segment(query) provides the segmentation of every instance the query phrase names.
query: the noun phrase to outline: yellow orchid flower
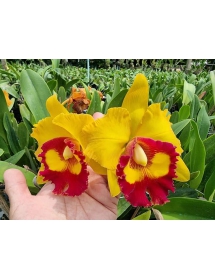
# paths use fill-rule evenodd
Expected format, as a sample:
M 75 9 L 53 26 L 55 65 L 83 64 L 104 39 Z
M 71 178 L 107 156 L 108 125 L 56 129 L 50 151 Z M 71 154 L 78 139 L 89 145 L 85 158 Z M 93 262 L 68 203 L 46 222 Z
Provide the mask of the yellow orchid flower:
M 169 190 L 174 191 L 173 179 L 180 181 L 188 181 L 190 177 L 190 173 L 180 156 L 183 151 L 179 139 L 177 139 L 171 127 L 170 118 L 167 109 L 162 111 L 159 104 L 153 104 L 148 107 L 149 89 L 147 78 L 142 74 L 138 74 L 135 78 L 134 82 L 125 97 L 121 108 L 111 108 L 104 117 L 90 123 L 83 128 L 84 138 L 87 139 L 85 155 L 97 162 L 103 167 L 107 169 L 108 182 L 111 194 L 115 196 L 122 192 L 127 200 L 134 206 L 141 206 L 148 207 L 155 204 L 162 204 L 168 202 L 167 197 Z
M 8 108 L 12 103 L 13 102 L 9 99 L 9 95 L 7 91 L 5 90 L 3 90 L 3 91 L 6 101 Z
M 71 196 L 79 195 L 87 189 L 88 183 L 88 175 L 86 159 L 83 153 L 83 148 L 85 144 L 81 137 L 82 129 L 84 125 L 94 121 L 92 115 L 82 114 L 78 115 L 78 114 L 69 113 L 66 109 L 57 99 L 56 94 L 47 99 L 46 106 L 50 116 L 38 122 L 33 129 L 31 136 L 37 140 L 38 144 L 38 148 L 35 153 L 37 159 L 42 163 L 38 173 L 38 177 L 37 181 L 41 184 L 50 181 L 55 184 L 54 194 L 59 194 Z M 102 172 L 101 168 L 97 171 Z M 90 161 L 94 167 L 93 161 Z

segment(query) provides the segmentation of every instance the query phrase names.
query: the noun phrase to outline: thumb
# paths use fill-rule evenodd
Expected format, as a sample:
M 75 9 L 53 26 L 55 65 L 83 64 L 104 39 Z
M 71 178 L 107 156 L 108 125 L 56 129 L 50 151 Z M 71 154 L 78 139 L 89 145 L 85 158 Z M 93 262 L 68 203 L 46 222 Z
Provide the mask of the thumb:
M 31 195 L 26 183 L 26 180 L 22 172 L 17 169 L 9 169 L 4 172 L 5 190 L 8 196 L 9 196 L 10 204 L 14 206 L 18 203 L 18 204 L 27 196 Z

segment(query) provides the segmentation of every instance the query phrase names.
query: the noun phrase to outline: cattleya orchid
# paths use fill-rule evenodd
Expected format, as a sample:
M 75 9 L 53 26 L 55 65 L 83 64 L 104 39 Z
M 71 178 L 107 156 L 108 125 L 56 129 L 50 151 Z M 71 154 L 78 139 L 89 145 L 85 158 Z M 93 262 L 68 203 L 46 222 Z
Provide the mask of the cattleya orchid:
M 69 108 L 72 104 L 72 108 L 73 112 L 77 113 L 81 113 L 89 107 L 90 103 L 90 99 L 87 98 L 87 96 L 85 88 L 80 88 L 72 87 L 72 89 L 70 97 L 63 102 L 62 105 L 67 104 L 67 105 L 68 110 Z M 103 97 L 103 95 L 99 90 L 98 92 L 101 98 Z M 89 91 L 90 91 L 93 89 L 90 87 L 88 87 Z
M 33 129 L 31 136 L 37 140 L 38 144 L 38 148 L 35 153 L 36 157 L 41 163 L 37 178 L 37 182 L 40 184 L 50 181 L 56 185 L 53 191 L 54 194 L 59 194 L 71 196 L 79 195 L 87 189 L 88 183 L 88 175 L 86 159 L 83 153 L 83 148 L 85 144 L 81 136 L 83 126 L 93 121 L 93 117 L 91 115 L 83 114 L 77 114 L 69 113 L 65 107 L 58 101 L 56 95 L 54 95 L 47 99 L 46 106 L 50 114 L 50 117 L 45 118 L 38 122 Z M 92 166 L 96 169 L 96 163 L 94 164 L 90 161 Z
M 134 206 L 141 206 L 148 207 L 158 204 L 163 204 L 169 201 L 167 197 L 169 190 L 174 192 L 173 179 L 184 182 L 189 180 L 190 174 L 188 169 L 180 156 L 183 151 L 179 139 L 177 139 L 171 127 L 170 118 L 167 109 L 162 111 L 159 104 L 153 104 L 148 107 L 149 89 L 147 78 L 142 74 L 138 74 L 135 78 L 134 82 L 126 95 L 121 108 L 110 108 L 105 116 L 90 123 L 83 128 L 83 132 L 87 140 L 85 154 L 90 158 L 99 163 L 102 167 L 107 169 L 107 174 L 110 191 L 112 196 L 117 196 L 122 192 L 127 200 Z

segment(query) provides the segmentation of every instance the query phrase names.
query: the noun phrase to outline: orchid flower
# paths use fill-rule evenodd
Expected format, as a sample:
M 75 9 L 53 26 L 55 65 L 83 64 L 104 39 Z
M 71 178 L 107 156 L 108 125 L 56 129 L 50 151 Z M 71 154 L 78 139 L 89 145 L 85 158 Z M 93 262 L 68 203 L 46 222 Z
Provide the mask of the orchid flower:
M 118 108 L 110 108 L 104 117 L 90 123 L 83 128 L 83 132 L 87 141 L 87 145 L 85 151 L 85 155 L 97 162 L 103 167 L 107 169 L 107 174 L 110 191 L 112 196 L 117 196 L 122 192 L 127 200 L 134 206 L 140 206 L 149 207 L 156 204 L 163 204 L 169 201 L 167 197 L 169 190 L 174 191 L 173 179 L 183 182 L 188 181 L 190 177 L 190 173 L 180 156 L 183 151 L 179 140 L 175 135 L 171 127 L 170 116 L 167 109 L 162 111 L 159 103 L 148 106 L 149 90 L 148 82 L 146 78 L 143 74 L 138 74 L 135 79 L 133 84 L 125 96 L 122 107 Z
M 88 185 L 88 175 L 86 159 L 83 153 L 83 148 L 85 145 L 84 141 L 81 136 L 82 127 L 86 124 L 94 121 L 92 115 L 82 114 L 77 114 L 69 113 L 65 107 L 58 101 L 56 95 L 54 95 L 47 99 L 46 106 L 50 114 L 50 117 L 45 118 L 38 122 L 33 129 L 31 136 L 37 140 L 38 144 L 38 148 L 35 153 L 37 159 L 42 163 L 38 173 L 37 182 L 40 184 L 50 181 L 56 185 L 53 191 L 54 194 L 58 194 L 72 196 L 78 196 L 86 190 Z M 89 160 L 92 166 L 96 169 L 97 164 Z M 97 171 L 102 172 L 101 167 Z

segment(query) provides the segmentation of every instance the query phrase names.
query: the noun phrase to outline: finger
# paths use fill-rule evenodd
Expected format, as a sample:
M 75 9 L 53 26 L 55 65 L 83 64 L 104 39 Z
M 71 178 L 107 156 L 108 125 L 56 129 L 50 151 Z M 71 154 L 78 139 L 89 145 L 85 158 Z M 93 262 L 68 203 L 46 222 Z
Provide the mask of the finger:
M 93 117 L 95 120 L 103 117 L 105 115 L 99 112 L 95 112 L 93 115 Z
M 4 174 L 5 190 L 9 197 L 11 205 L 12 204 L 14 204 L 19 203 L 27 196 L 31 195 L 26 183 L 26 180 L 22 172 L 17 169 L 9 169 L 4 172 Z

